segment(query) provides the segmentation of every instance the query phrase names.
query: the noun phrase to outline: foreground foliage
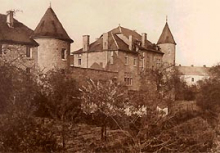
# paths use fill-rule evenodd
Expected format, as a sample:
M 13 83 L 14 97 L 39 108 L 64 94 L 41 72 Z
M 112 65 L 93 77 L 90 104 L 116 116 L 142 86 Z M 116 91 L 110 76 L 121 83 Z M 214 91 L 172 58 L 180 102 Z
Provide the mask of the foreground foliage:
M 0 86 L 1 92 L 0 94 L 2 98 L 1 109 L 3 114 L 1 114 L 0 127 L 1 132 L 0 137 L 0 141 L 1 143 L 0 148 L 1 152 L 44 152 L 59 151 L 59 147 L 53 134 L 43 124 L 39 123 L 34 120 L 34 113 L 36 109 L 36 106 L 34 102 L 38 89 L 37 83 L 34 76 L 28 74 L 22 70 L 8 64 L 0 65 L 0 77 L 2 82 Z M 8 90 L 8 93 L 4 92 Z
M 154 79 L 151 81 L 143 80 L 142 89 L 137 92 L 128 92 L 127 89 L 118 84 L 111 81 L 103 82 L 89 80 L 87 86 L 81 87 L 79 92 L 76 82 L 60 71 L 52 71 L 38 79 L 38 83 L 36 78 L 10 65 L 3 65 L 0 69 L 0 91 L 1 109 L 3 113 L 1 116 L 0 127 L 1 132 L 0 137 L 0 152 L 57 152 L 61 151 L 65 152 L 71 150 L 82 152 L 94 151 L 95 152 L 197 152 L 207 152 L 212 147 L 215 133 L 209 121 L 204 120 L 204 113 L 185 110 L 180 110 L 170 113 L 166 116 L 160 113 L 156 109 L 157 105 L 167 104 L 170 109 L 175 103 L 172 96 L 176 82 L 170 73 L 166 78 L 163 71 L 155 71 L 148 79 Z M 201 99 L 197 104 L 205 111 L 217 111 L 218 101 L 218 83 L 213 85 L 218 78 L 214 77 L 213 81 L 204 82 L 201 86 Z M 49 117 L 52 122 L 47 124 L 37 121 L 36 116 L 44 117 Z M 77 118 L 86 119 L 96 124 L 92 125 L 84 124 L 80 123 L 76 124 Z M 205 88 L 209 90 L 211 94 L 209 95 L 205 93 Z M 202 97 L 203 93 L 207 98 Z M 207 105 L 207 100 L 211 101 Z

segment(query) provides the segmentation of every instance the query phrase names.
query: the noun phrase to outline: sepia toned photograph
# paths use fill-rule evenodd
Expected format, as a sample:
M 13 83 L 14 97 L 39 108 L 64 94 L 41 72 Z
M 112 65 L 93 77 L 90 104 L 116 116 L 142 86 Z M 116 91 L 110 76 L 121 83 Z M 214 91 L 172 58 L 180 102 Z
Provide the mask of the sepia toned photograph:
M 220 52 L 219 48 L 220 40 L 220 0 L 62 0 L 0 0 L 0 132 L 0 152 L 21 153 L 48 153 L 52 152 L 69 153 L 175 153 L 183 152 L 188 153 L 213 153 L 220 152 Z

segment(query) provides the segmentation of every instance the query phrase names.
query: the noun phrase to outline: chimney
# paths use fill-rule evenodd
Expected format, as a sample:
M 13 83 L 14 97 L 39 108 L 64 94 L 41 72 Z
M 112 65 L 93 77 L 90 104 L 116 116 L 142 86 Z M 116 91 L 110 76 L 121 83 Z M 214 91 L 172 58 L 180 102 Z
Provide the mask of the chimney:
M 132 50 L 133 48 L 133 39 L 132 35 L 129 35 L 129 50 Z
M 142 33 L 142 45 L 140 46 L 145 47 L 146 47 L 147 34 L 146 33 Z
M 6 23 L 7 23 L 10 28 L 13 28 L 14 26 L 14 18 L 13 20 L 14 11 L 7 11 Z
M 104 33 L 103 36 L 103 50 L 108 50 L 108 33 Z
M 89 49 L 89 37 L 91 36 L 87 35 L 83 35 L 83 51 L 88 51 Z

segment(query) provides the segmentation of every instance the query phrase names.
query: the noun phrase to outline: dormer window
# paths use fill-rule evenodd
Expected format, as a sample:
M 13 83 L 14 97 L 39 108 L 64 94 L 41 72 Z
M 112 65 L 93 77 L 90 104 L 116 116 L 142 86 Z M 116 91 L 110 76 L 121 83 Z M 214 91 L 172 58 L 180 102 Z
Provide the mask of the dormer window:
M 66 49 L 64 48 L 62 48 L 61 52 L 61 56 L 62 60 L 63 60 L 67 59 Z

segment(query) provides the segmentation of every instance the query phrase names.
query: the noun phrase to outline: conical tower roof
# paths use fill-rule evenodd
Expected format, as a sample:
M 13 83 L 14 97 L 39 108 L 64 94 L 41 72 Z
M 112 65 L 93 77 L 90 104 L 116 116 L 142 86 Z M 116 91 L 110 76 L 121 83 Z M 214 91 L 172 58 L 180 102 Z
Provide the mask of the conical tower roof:
M 54 38 L 59 39 L 66 41 L 68 41 L 72 43 L 73 41 L 68 35 L 67 33 L 60 22 L 52 8 L 50 8 L 52 7 L 48 8 L 46 12 L 42 18 L 40 22 L 36 28 L 33 35 L 33 38 L 42 37 Z
M 169 27 L 167 21 L 165 25 L 165 26 L 159 39 L 157 43 L 158 44 L 171 43 L 176 45 L 176 43 L 172 34 Z

